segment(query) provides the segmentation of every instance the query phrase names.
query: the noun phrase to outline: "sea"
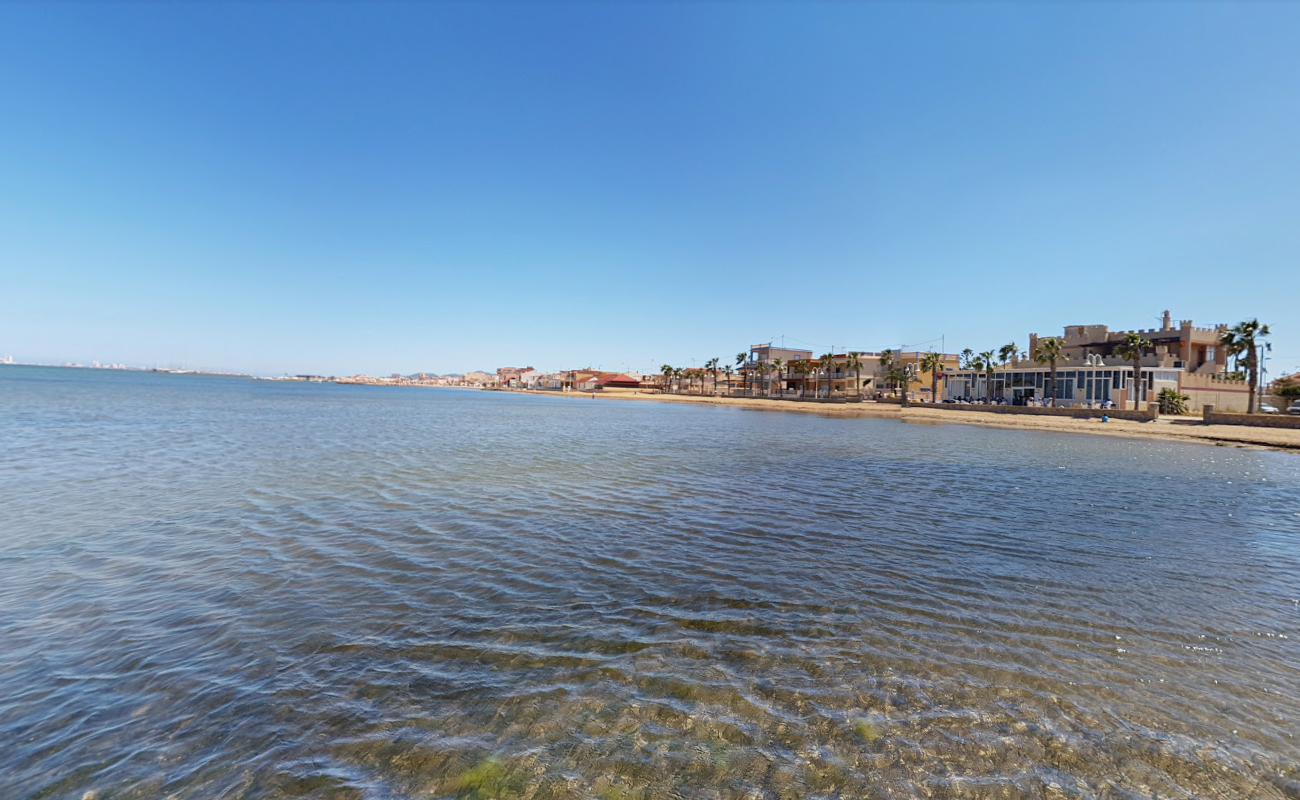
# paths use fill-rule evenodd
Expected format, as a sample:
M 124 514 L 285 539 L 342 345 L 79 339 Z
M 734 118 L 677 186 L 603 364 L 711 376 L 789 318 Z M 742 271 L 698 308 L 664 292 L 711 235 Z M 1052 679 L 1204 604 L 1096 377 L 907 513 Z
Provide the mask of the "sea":
M 1186 443 L 667 404 L 460 390 L 332 385 L 158 373 L 4 366 L 0 368 L 0 798 L 98 800 L 129 798 L 605 798 L 1299 798 L 1300 780 L 1300 455 Z

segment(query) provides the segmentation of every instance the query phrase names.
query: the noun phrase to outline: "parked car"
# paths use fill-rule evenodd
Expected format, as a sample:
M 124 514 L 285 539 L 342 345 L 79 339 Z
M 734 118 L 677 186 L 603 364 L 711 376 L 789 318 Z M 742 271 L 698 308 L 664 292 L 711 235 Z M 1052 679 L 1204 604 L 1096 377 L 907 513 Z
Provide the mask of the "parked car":
M 1259 413 L 1268 414 L 1279 414 L 1280 412 L 1278 408 L 1272 405 L 1266 404 L 1259 405 Z
M 1288 407 L 1287 412 L 1289 414 L 1296 415 L 1300 415 L 1300 401 L 1295 401 Z

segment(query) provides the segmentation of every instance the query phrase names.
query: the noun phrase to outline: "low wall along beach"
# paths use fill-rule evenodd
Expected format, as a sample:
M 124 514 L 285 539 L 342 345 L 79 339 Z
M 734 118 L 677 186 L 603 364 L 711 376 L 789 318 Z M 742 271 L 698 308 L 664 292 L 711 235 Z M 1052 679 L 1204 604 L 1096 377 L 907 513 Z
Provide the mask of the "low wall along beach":
M 1253 426 L 1294 429 L 1300 430 L 1300 415 L 1230 413 L 1226 412 L 1216 412 L 1214 405 L 1206 405 L 1203 409 L 1203 420 L 1205 424 L 1244 426 Z
M 1154 405 L 1145 410 L 1119 409 L 1101 409 L 1002 405 L 984 404 L 924 404 L 927 409 L 958 411 L 973 411 L 1003 414 L 1064 417 L 1080 419 L 1098 419 L 1105 417 L 1142 422 L 1152 422 L 1158 418 L 1158 411 Z

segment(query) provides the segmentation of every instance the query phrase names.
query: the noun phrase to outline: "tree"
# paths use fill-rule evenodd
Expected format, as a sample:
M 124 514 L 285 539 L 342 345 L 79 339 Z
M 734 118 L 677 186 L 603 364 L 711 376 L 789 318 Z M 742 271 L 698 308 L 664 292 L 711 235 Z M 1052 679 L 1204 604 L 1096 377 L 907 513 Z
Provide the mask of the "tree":
M 673 369 L 674 387 L 674 393 L 680 392 L 681 388 L 680 382 L 685 373 L 685 369 L 678 367 Z
M 732 383 L 733 367 L 730 365 L 724 365 L 723 371 L 726 377 L 726 388 L 728 396 L 730 396 L 732 392 Z
M 1145 350 L 1152 347 L 1152 342 L 1144 338 L 1136 332 L 1129 332 L 1119 346 L 1118 351 L 1123 357 L 1131 361 L 1133 367 L 1132 382 L 1133 401 L 1135 410 L 1140 410 L 1140 401 L 1144 384 L 1141 373 L 1141 358 Z
M 1019 349 L 1017 343 L 1011 342 L 1002 346 L 998 351 L 1001 362 L 1004 365 L 1011 361 L 1015 360 L 1019 354 Z
M 937 386 L 938 380 L 942 373 L 943 365 L 943 355 L 935 352 L 930 352 L 923 357 L 921 363 L 922 370 L 930 373 L 931 383 L 931 399 L 933 403 L 939 402 L 937 392 Z
M 993 392 L 993 384 L 996 366 L 995 359 L 995 354 L 992 350 L 979 353 L 977 357 L 979 367 L 984 373 L 986 381 L 985 392 L 985 400 L 990 403 L 994 401 Z
M 774 359 L 771 363 L 772 371 L 778 375 L 778 386 L 781 390 L 782 397 L 784 394 L 784 388 L 785 362 L 781 359 Z M 771 385 L 769 381 L 767 388 L 767 394 L 770 398 L 771 392 Z
M 975 354 L 973 350 L 969 348 L 964 348 L 960 354 L 960 364 L 963 369 L 975 369 L 974 363 L 975 361 Z
M 793 362 L 793 372 L 800 377 L 800 399 L 806 398 L 807 376 L 813 371 L 809 361 L 801 359 Z
M 908 407 L 908 390 L 910 382 L 913 376 L 913 370 L 912 365 L 894 361 L 891 366 L 889 372 L 890 382 L 896 386 L 902 386 L 900 403 L 903 408 Z
M 739 352 L 735 358 L 735 364 L 738 369 L 741 369 L 744 390 L 748 393 L 749 385 L 749 370 L 742 368 L 748 360 L 748 353 L 744 352 Z
M 893 368 L 896 360 L 895 353 L 892 349 L 886 349 L 881 351 L 878 357 L 880 370 L 884 373 L 886 386 L 892 390 L 894 387 L 894 375 Z
M 662 391 L 666 393 L 670 391 L 670 383 L 675 373 L 674 367 L 668 364 L 662 364 L 659 371 L 662 373 L 664 380 Z
M 1158 395 L 1159 413 L 1166 415 L 1182 415 L 1188 413 L 1188 405 L 1189 397 L 1180 393 L 1175 389 L 1163 388 Z
M 713 393 L 717 394 L 717 388 L 718 370 L 720 359 L 716 357 L 706 362 L 705 369 L 711 371 L 713 384 Z M 703 394 L 703 376 L 701 379 L 702 389 Z
M 1062 357 L 1063 341 L 1059 338 L 1053 337 L 1038 340 L 1036 349 L 1032 356 L 1038 364 L 1048 364 L 1050 369 L 1049 378 L 1049 395 L 1054 406 L 1057 398 L 1056 392 L 1057 388 L 1056 376 L 1057 372 L 1057 362 Z
M 862 395 L 861 371 L 862 363 L 861 359 L 862 353 L 857 351 L 849 351 L 846 363 L 846 368 L 853 371 L 855 375 L 855 391 L 860 400 Z
M 1300 372 L 1295 374 L 1284 376 L 1274 381 L 1271 390 L 1273 394 L 1288 400 L 1300 399 Z
M 1239 323 L 1221 334 L 1220 343 L 1227 348 L 1229 354 L 1238 357 L 1245 353 L 1249 390 L 1248 413 L 1255 413 L 1257 404 L 1260 373 L 1259 351 L 1261 346 L 1268 347 L 1261 340 L 1270 335 L 1269 325 L 1260 323 L 1257 318 Z
M 831 375 L 831 371 L 835 364 L 835 356 L 831 353 L 826 353 L 821 356 L 818 362 L 819 367 L 826 377 L 827 385 L 827 399 L 831 398 L 833 387 Z

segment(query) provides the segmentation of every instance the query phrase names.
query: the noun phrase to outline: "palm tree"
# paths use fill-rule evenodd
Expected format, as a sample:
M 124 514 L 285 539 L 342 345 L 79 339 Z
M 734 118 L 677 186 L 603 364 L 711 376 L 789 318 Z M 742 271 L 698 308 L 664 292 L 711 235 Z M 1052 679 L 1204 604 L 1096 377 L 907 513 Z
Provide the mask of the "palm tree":
M 974 369 L 975 354 L 973 350 L 969 348 L 962 349 L 960 356 L 962 369 Z
M 744 352 L 739 352 L 735 358 L 735 364 L 738 369 L 741 369 L 744 390 L 747 392 L 749 379 L 748 370 L 743 369 L 743 365 L 748 361 L 748 353 Z
M 782 396 L 784 395 L 784 386 L 785 364 L 784 360 L 780 359 L 773 359 L 771 363 L 772 371 L 778 374 L 778 387 L 780 387 Z M 767 388 L 767 393 L 770 398 L 771 392 L 771 385 L 769 381 Z
M 971 400 L 973 402 L 979 398 L 978 391 L 978 375 L 984 371 L 984 363 L 980 354 L 972 354 L 967 361 L 968 369 L 972 370 L 976 376 L 972 379 Z
M 1248 413 L 1255 413 L 1258 394 L 1260 375 L 1259 349 L 1262 345 L 1267 348 L 1260 340 L 1270 335 L 1269 325 L 1260 323 L 1257 318 L 1239 323 L 1221 334 L 1220 343 L 1227 348 L 1228 353 L 1239 358 L 1241 354 L 1245 353 L 1250 393 L 1248 399 Z
M 1014 361 L 1019 354 L 1019 349 L 1016 343 L 1012 342 L 1002 346 L 998 351 L 1001 362 L 1005 365 L 1010 361 Z
M 902 387 L 900 405 L 905 408 L 908 406 L 908 392 L 910 381 L 913 376 L 913 370 L 911 364 L 904 364 L 900 362 L 894 362 L 890 370 L 890 378 L 891 382 Z
M 674 387 L 674 393 L 680 392 L 681 388 L 681 378 L 685 375 L 685 371 L 683 368 L 677 367 L 673 369 Z
M 1152 342 L 1144 338 L 1136 332 L 1127 333 L 1123 341 L 1117 349 L 1120 354 L 1131 361 L 1133 366 L 1132 385 L 1134 409 L 1140 411 L 1140 401 L 1143 385 L 1141 373 L 1141 359 L 1144 350 L 1152 347 Z
M 1052 337 L 1038 340 L 1036 349 L 1032 356 L 1038 364 L 1048 364 L 1050 368 L 1049 389 L 1049 394 L 1053 407 L 1056 403 L 1057 384 L 1056 380 L 1057 364 L 1062 355 L 1063 343 L 1061 338 Z
M 893 367 L 896 359 L 893 349 L 885 349 L 879 353 L 879 369 L 884 373 L 887 387 L 892 389 L 894 385 L 893 372 Z
M 712 372 L 713 386 L 713 393 L 717 394 L 717 387 L 718 367 L 720 359 L 716 357 L 706 362 L 705 369 Z M 703 387 L 703 377 L 702 379 L 702 389 Z
M 807 377 L 812 370 L 809 360 L 800 359 L 793 362 L 793 372 L 800 377 L 800 399 L 806 398 Z
M 937 386 L 938 380 L 942 373 L 943 365 L 943 355 L 935 352 L 930 352 L 923 357 L 921 363 L 922 370 L 930 373 L 931 381 L 931 395 L 932 403 L 938 403 Z
M 662 364 L 660 370 L 664 378 L 663 391 L 666 393 L 670 391 L 670 382 L 674 374 L 674 368 L 669 364 Z
M 826 377 L 827 385 L 827 399 L 830 399 L 833 391 L 833 386 L 831 372 L 835 364 L 835 356 L 831 353 L 827 353 L 822 355 L 818 361 L 818 365 Z
M 996 365 L 995 360 L 995 354 L 992 350 L 980 352 L 977 357 L 980 366 L 986 377 L 985 396 L 986 402 L 993 402 L 993 383 Z
M 857 395 L 860 401 L 862 394 L 862 387 L 860 375 L 862 364 L 861 357 L 862 353 L 857 351 L 849 351 L 846 363 L 846 368 L 853 371 L 855 375 L 855 387 Z
M 726 377 L 726 381 L 727 395 L 730 396 L 732 392 L 732 382 L 733 368 L 730 364 L 723 367 L 723 371 Z

